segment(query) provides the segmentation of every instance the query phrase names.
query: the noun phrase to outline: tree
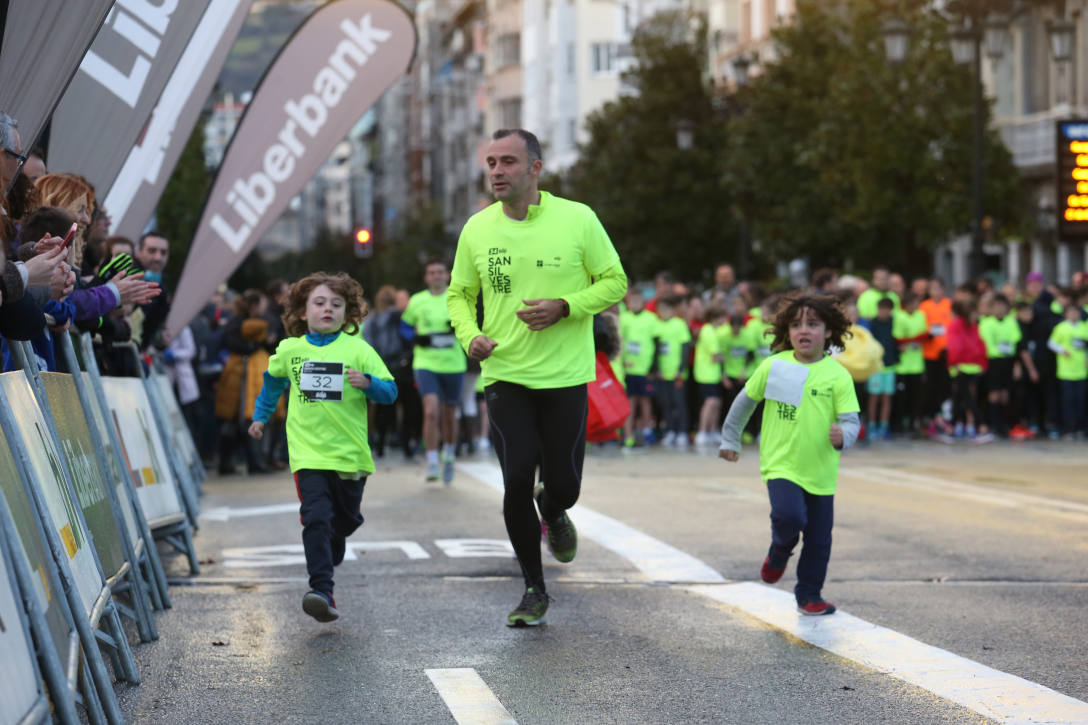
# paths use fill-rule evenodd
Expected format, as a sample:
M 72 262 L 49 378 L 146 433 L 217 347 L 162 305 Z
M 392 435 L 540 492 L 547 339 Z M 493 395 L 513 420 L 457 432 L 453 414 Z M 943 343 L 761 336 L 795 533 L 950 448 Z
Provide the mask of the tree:
M 971 227 L 970 184 L 972 129 L 971 73 L 953 62 L 948 47 L 948 21 L 917 3 L 902 3 L 912 30 L 911 49 L 905 62 L 895 67 L 885 59 L 881 30 L 889 14 L 870 0 L 848 0 L 833 4 L 807 0 L 800 2 L 794 23 L 774 31 L 778 59 L 765 64 L 762 72 L 734 101 L 742 110 L 729 121 L 727 180 L 733 193 L 743 198 L 761 254 L 781 260 L 804 255 L 823 265 L 884 263 L 910 272 L 930 271 L 928 250 Z M 985 139 L 987 209 L 1000 227 L 1013 228 L 1020 223 L 1022 205 L 1018 176 L 1008 152 L 992 130 Z
M 165 188 L 156 208 L 156 228 L 170 241 L 170 253 L 165 273 L 168 287 L 175 287 L 181 272 L 202 214 L 204 204 L 210 189 L 211 177 L 206 166 L 203 148 L 205 123 L 202 116 L 194 129 Z
M 705 24 L 700 16 L 670 11 L 653 17 L 638 28 L 632 43 L 634 66 L 622 76 L 627 91 L 586 118 L 590 141 L 580 147 L 579 160 L 570 171 L 570 197 L 592 206 L 610 235 L 631 278 L 643 278 L 667 269 L 689 280 L 706 276 L 714 262 L 735 254 L 736 233 L 721 182 L 723 143 L 722 124 L 715 117 L 711 91 L 703 68 L 707 56 Z M 692 148 L 678 148 L 678 131 L 691 131 Z

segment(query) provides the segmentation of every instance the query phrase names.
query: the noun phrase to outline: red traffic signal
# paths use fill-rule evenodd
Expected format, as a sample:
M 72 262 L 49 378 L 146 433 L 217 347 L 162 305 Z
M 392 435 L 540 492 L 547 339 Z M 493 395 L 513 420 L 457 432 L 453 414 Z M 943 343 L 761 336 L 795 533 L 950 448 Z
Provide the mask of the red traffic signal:
M 367 259 L 373 257 L 373 238 L 371 233 L 366 227 L 361 227 L 355 230 L 355 241 L 354 248 L 356 257 L 362 259 Z

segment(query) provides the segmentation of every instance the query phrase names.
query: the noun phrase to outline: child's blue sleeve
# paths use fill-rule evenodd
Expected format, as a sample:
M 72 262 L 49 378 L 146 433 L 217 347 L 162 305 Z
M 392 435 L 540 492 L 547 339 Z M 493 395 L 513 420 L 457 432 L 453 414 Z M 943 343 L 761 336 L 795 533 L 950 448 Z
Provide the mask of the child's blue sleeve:
M 288 377 L 276 377 L 266 371 L 262 388 L 255 405 L 253 420 L 266 423 L 276 408 L 281 395 L 288 389 L 290 381 Z
M 397 398 L 398 394 L 398 390 L 394 381 L 381 379 L 366 373 L 366 377 L 370 380 L 370 385 L 367 389 L 363 391 L 366 397 L 380 404 L 392 404 Z
M 399 335 L 406 341 L 412 341 L 416 335 L 416 331 L 415 327 L 406 322 L 401 320 L 399 324 Z

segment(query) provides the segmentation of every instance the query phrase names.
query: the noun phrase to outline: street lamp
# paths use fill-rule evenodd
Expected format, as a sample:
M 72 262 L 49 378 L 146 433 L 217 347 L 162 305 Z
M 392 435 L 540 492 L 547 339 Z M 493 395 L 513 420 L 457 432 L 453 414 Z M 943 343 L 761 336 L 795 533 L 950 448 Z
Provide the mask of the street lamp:
M 984 153 L 985 129 L 985 106 L 981 67 L 984 39 L 986 54 L 993 60 L 998 60 L 1003 54 L 1007 22 L 1001 17 L 990 17 L 982 24 L 982 18 L 973 18 L 953 28 L 949 36 L 949 46 L 955 62 L 960 65 L 971 65 L 973 114 L 971 181 L 972 215 L 969 275 L 974 280 L 983 274 L 985 266 L 983 246 L 984 240 L 984 213 L 985 164 Z M 886 53 L 890 62 L 899 63 L 905 58 L 908 30 L 901 20 L 895 19 L 886 23 L 883 30 Z
M 1075 30 L 1075 25 L 1072 21 L 1062 18 L 1048 22 L 1047 29 L 1052 53 L 1055 61 L 1061 63 L 1071 59 Z

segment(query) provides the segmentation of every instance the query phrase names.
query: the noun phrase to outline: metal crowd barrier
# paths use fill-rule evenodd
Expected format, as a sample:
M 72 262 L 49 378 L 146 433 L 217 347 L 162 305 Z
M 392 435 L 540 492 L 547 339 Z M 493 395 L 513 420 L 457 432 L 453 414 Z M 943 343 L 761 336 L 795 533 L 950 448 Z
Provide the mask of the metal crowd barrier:
M 200 571 L 192 538 L 205 471 L 169 383 L 158 370 L 137 378 L 103 378 L 97 367 L 89 334 L 83 336 L 77 349 L 68 334 L 58 334 L 57 347 L 72 374 L 42 373 L 29 343 L 7 341 L 19 371 L 0 375 L 0 653 L 0 725 L 58 721 L 64 723 L 118 723 L 123 722 L 110 674 L 133 685 L 141 681 L 121 617 L 133 621 L 142 643 L 158 638 L 153 611 L 171 607 L 166 577 L 155 541 L 163 540 L 187 557 L 192 574 Z

